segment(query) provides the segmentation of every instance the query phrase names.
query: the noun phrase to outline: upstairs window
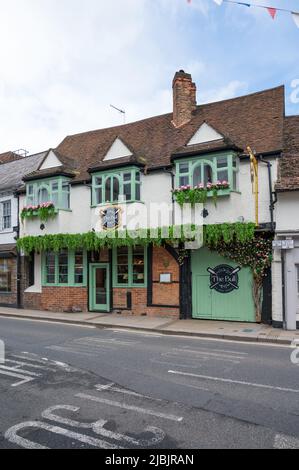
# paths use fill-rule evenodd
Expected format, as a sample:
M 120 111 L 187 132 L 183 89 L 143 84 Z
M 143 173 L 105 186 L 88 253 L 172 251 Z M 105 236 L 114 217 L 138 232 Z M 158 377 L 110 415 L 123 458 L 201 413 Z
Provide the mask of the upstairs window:
M 59 177 L 59 178 L 35 181 L 26 184 L 26 205 L 39 205 L 43 203 L 50 202 L 54 204 L 57 209 L 70 209 L 70 184 L 68 179 L 63 177 Z
M 201 184 L 205 186 L 209 183 L 213 183 L 227 181 L 229 184 L 231 190 L 237 190 L 237 181 L 238 163 L 236 157 L 231 154 L 223 155 L 208 157 L 195 157 L 191 159 L 182 161 L 176 163 L 176 186 L 178 187 L 190 185 L 192 188 Z
M 12 224 L 11 221 L 11 200 L 6 200 L 8 201 L 2 201 L 0 204 L 0 229 L 2 230 L 6 230 L 10 229 Z
M 94 175 L 92 181 L 92 189 L 93 193 L 92 200 L 92 205 L 94 206 L 107 203 L 116 203 L 120 201 L 132 202 L 139 201 L 141 196 L 140 185 L 141 185 L 140 178 L 140 171 L 135 168 L 129 168 L 120 172 L 105 172 Z

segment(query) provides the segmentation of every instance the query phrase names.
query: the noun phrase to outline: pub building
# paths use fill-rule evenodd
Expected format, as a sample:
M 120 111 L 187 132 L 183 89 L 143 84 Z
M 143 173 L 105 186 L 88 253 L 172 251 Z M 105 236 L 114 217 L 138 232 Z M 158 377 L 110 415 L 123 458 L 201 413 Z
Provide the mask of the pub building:
M 47 152 L 36 170 L 25 175 L 19 192 L 21 221 L 18 245 L 21 255 L 34 266 L 30 284 L 23 293 L 23 307 L 33 309 L 73 312 L 113 312 L 138 315 L 153 315 L 184 319 L 188 318 L 272 323 L 272 312 L 270 254 L 262 252 L 275 231 L 275 206 L 272 199 L 283 144 L 284 106 L 284 87 L 279 87 L 219 102 L 197 105 L 197 90 L 190 74 L 180 70 L 173 78 L 173 109 L 170 113 L 115 127 L 68 136 L 56 147 Z M 184 211 L 187 204 L 201 203 L 203 208 L 201 213 L 208 239 L 202 246 L 195 241 L 173 236 L 173 217 L 169 218 L 170 234 L 168 238 L 150 239 L 149 230 L 144 238 L 129 239 L 124 212 L 129 211 L 140 214 L 139 230 L 155 229 L 155 224 L 149 226 L 145 214 L 149 213 L 151 205 L 163 203 L 174 211 Z M 257 281 L 259 269 L 255 269 L 256 260 L 268 260 L 263 269 L 263 276 Z M 123 231 L 123 235 L 113 240 L 111 231 Z M 254 181 L 258 188 L 258 193 L 254 191 Z

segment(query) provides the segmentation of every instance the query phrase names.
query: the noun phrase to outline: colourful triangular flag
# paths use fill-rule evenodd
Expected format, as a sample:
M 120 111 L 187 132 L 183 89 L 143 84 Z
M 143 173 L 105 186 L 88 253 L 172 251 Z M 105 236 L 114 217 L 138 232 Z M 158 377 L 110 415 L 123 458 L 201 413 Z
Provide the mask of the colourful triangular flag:
M 217 5 L 221 6 L 223 2 L 223 0 L 214 0 L 214 1 Z
M 291 15 L 292 13 L 292 17 L 297 27 L 299 28 L 299 13 L 292 12 Z
M 273 20 L 274 20 L 277 12 L 277 9 L 276 8 L 268 7 L 267 9 L 269 13 Z

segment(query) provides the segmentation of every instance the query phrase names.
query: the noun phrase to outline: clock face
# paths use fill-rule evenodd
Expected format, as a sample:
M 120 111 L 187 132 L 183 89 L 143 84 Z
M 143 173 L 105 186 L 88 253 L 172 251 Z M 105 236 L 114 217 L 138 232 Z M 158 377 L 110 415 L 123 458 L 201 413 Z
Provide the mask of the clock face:
M 231 266 L 227 265 L 220 265 L 214 268 L 208 268 L 208 272 L 210 273 L 210 289 L 225 294 L 239 289 L 239 277 L 238 272 L 242 271 L 240 267 L 235 268 Z

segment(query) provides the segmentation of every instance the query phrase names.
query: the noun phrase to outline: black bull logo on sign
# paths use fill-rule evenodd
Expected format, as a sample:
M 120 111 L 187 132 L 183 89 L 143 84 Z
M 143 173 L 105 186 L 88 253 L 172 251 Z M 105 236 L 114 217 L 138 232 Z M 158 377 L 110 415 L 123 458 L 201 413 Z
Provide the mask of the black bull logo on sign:
M 239 290 L 239 278 L 238 274 L 241 270 L 241 267 L 234 268 L 228 265 L 220 265 L 212 269 L 210 266 L 207 270 L 210 274 L 210 289 L 215 290 L 220 293 L 229 293 L 235 290 Z

